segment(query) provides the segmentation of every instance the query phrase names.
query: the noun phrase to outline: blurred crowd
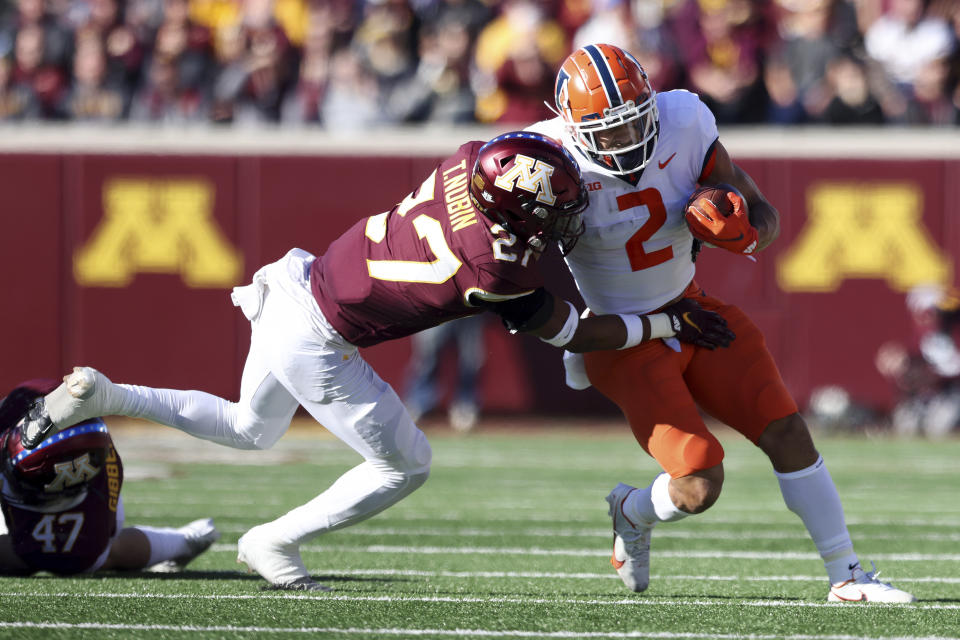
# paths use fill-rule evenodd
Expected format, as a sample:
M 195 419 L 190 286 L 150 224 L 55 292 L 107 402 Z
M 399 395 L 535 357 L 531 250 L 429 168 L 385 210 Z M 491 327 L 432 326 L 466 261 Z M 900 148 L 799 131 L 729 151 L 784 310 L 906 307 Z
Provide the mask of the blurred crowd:
M 590 42 L 610 42 L 632 51 L 646 68 L 656 90 L 684 88 L 697 92 L 713 110 L 721 124 L 873 124 L 960 125 L 960 0 L 0 0 L 0 120 L 34 119 L 115 122 L 313 123 L 335 132 L 411 123 L 525 123 L 551 116 L 543 101 L 552 101 L 554 74 L 568 52 Z
M 858 402 L 842 386 L 832 385 L 817 388 L 812 392 L 805 415 L 819 426 L 832 431 L 874 431 L 889 430 L 901 436 L 923 436 L 935 439 L 960 433 L 960 289 L 934 284 L 922 284 L 911 289 L 906 296 L 906 305 L 909 315 L 911 331 L 899 339 L 887 341 L 880 346 L 875 356 L 875 368 L 891 385 L 895 392 L 895 401 L 890 411 L 873 408 Z
M 893 430 L 902 435 L 923 435 L 934 438 L 946 436 L 960 429 L 960 291 L 936 285 L 921 285 L 908 292 L 906 300 L 913 327 L 913 335 L 903 342 L 893 341 L 883 344 L 878 351 L 875 361 L 878 371 L 895 385 L 899 398 L 890 417 Z

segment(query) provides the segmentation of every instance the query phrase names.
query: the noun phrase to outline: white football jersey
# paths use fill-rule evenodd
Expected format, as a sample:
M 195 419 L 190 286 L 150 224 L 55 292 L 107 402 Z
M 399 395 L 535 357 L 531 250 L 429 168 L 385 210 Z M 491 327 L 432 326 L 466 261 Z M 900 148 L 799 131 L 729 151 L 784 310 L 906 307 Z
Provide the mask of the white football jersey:
M 695 269 L 691 254 L 693 239 L 684 220 L 684 205 L 695 188 L 703 168 L 706 154 L 718 136 L 715 118 L 696 94 L 681 90 L 656 94 L 660 128 L 656 151 L 636 186 L 610 173 L 580 152 L 566 134 L 560 117 L 530 125 L 528 129 L 561 140 L 578 161 L 589 192 L 590 204 L 584 215 L 585 231 L 572 252 L 565 258 L 582 296 L 591 310 L 599 314 L 624 313 L 645 313 L 661 307 L 681 294 L 693 278 Z

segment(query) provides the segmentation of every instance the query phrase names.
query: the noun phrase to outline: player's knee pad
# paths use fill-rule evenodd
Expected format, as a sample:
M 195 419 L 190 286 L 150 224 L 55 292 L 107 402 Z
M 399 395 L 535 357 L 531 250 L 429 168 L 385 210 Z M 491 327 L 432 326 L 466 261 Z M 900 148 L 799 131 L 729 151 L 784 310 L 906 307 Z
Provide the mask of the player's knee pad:
M 430 469 L 432 461 L 432 449 L 424 433 L 418 429 L 414 435 L 412 447 L 403 454 L 403 467 L 408 476 L 412 478 L 422 476 L 418 486 L 423 484 L 425 481 Z
M 423 485 L 429 476 L 429 467 L 425 468 L 412 470 L 392 464 L 392 461 L 369 461 L 373 467 L 377 469 L 381 477 L 382 486 L 386 489 L 398 492 L 398 499 L 411 493 Z
M 390 466 L 408 476 L 428 473 L 432 462 L 432 450 L 424 433 L 413 425 L 412 420 L 407 427 L 398 431 L 396 441 L 396 451 L 389 459 Z
M 723 461 L 724 451 L 719 441 L 705 429 L 695 432 L 688 432 L 669 425 L 657 425 L 650 441 L 650 453 L 672 477 L 681 477 L 716 466 Z
M 411 492 L 421 487 L 428 479 L 430 471 L 428 470 L 408 475 L 408 479 L 409 483 L 408 487 Z
M 429 476 L 432 455 L 432 451 L 425 435 L 417 428 L 412 439 L 411 446 L 406 447 L 390 458 L 374 461 L 370 461 L 383 475 L 387 484 L 397 488 L 403 488 L 405 494 L 411 492 L 424 484 Z

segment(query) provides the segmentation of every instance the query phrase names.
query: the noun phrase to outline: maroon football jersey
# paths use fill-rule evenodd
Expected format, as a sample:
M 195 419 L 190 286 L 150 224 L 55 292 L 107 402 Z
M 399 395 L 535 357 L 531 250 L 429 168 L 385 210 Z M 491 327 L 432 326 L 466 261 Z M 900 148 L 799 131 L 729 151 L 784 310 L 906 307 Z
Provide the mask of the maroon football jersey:
M 30 510 L 3 500 L 4 513 L 8 529 L 13 541 L 15 553 L 33 570 L 42 570 L 60 574 L 76 574 L 89 568 L 104 551 L 117 530 L 117 510 L 123 475 L 122 463 L 114 447 L 110 446 L 103 468 L 89 483 L 85 497 L 80 503 L 58 512 L 42 512 Z
M 534 255 L 525 243 L 483 216 L 470 202 L 469 181 L 481 142 L 469 142 L 442 163 L 419 187 L 391 210 L 359 221 L 330 245 L 325 254 L 314 261 L 310 275 L 312 291 L 327 320 L 348 342 L 361 347 L 409 335 L 450 320 L 482 312 L 477 300 L 497 301 L 523 296 L 544 285 Z

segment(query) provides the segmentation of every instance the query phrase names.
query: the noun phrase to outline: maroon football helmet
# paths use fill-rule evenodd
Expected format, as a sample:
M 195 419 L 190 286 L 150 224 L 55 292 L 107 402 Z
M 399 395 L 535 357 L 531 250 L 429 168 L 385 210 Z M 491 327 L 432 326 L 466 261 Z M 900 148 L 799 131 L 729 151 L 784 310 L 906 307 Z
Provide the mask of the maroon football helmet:
M 102 471 L 112 443 L 105 424 L 99 419 L 92 419 L 73 426 L 49 437 L 32 449 L 25 449 L 22 444 L 19 424 L 35 398 L 55 387 L 56 383 L 50 385 L 42 380 L 21 385 L 12 391 L 0 404 L 0 469 L 7 482 L 6 499 L 16 503 L 35 505 L 78 494 Z
M 495 137 L 480 148 L 472 175 L 470 193 L 474 206 L 490 219 L 525 241 L 538 251 L 542 251 L 549 242 L 559 242 L 564 253 L 569 253 L 584 230 L 581 215 L 588 203 L 588 197 L 577 162 L 562 145 L 543 135 L 525 131 L 515 131 Z

